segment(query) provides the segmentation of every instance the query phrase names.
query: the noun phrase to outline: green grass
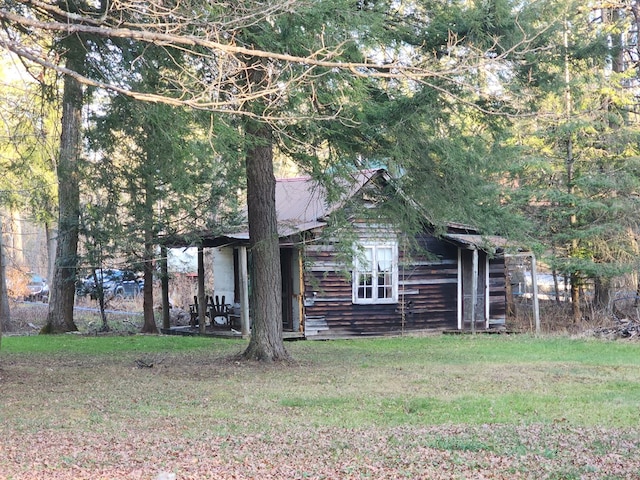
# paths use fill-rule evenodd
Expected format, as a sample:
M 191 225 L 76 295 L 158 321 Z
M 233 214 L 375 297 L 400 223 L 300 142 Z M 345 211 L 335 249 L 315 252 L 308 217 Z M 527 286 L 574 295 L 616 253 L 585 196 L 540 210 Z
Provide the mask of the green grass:
M 562 421 L 577 425 L 640 426 L 640 377 L 637 373 L 640 362 L 640 345 L 633 343 L 518 336 L 447 336 L 290 343 L 286 346 L 296 361 L 288 366 L 236 365 L 225 358 L 243 350 L 247 342 L 195 337 L 144 336 L 87 337 L 75 335 L 8 337 L 3 339 L 0 363 L 17 362 L 37 378 L 36 371 L 42 363 L 49 363 L 58 372 L 66 372 L 68 381 L 77 388 L 102 375 L 113 375 L 101 380 L 106 386 L 118 379 L 105 393 L 118 406 L 117 392 L 130 396 L 148 397 L 150 401 L 136 404 L 131 414 L 150 413 L 175 417 L 188 416 L 206 399 L 208 415 L 226 418 L 230 401 L 238 406 L 231 423 L 251 424 L 260 429 L 275 416 L 281 424 L 294 420 L 316 425 L 359 427 L 371 425 L 413 425 L 554 422 Z M 146 375 L 144 370 L 132 369 L 137 357 L 161 367 Z M 179 404 L 164 390 L 168 378 L 182 393 Z M 224 429 L 236 427 L 225 423 Z
M 315 461 L 342 469 L 344 455 L 352 458 L 354 473 L 382 457 L 400 477 L 415 477 L 414 465 L 440 469 L 427 461 L 435 452 L 461 473 L 450 478 L 472 478 L 475 471 L 491 472 L 494 468 L 486 458 L 501 458 L 499 469 L 507 479 L 511 473 L 522 478 L 591 478 L 592 468 L 615 479 L 635 471 L 632 459 L 640 426 L 640 343 L 517 336 L 440 336 L 287 343 L 293 363 L 268 365 L 234 361 L 234 356 L 246 347 L 247 341 L 191 337 L 155 336 L 59 336 L 4 337 L 0 354 L 0 434 L 17 446 L 26 438 L 36 441 L 45 433 L 52 440 L 61 437 L 73 444 L 88 436 L 108 439 L 126 450 L 131 435 L 157 449 L 170 443 L 172 449 L 186 452 L 203 442 L 214 442 L 231 465 L 250 464 L 251 448 L 273 449 L 285 442 L 284 451 L 295 450 L 303 465 Z M 614 451 L 632 466 L 617 478 L 615 458 L 609 471 L 597 462 Z M 578 466 L 570 447 L 591 459 Z M 60 466 L 72 461 L 60 446 Z M 137 368 L 138 359 L 153 364 L 153 368 Z M 311 441 L 318 451 L 303 447 Z
M 152 353 L 186 351 L 209 348 L 213 345 L 211 339 L 200 337 L 180 337 L 176 342 L 176 338 L 168 336 L 136 335 L 108 336 L 88 336 L 72 334 L 52 335 L 12 336 L 3 338 L 0 355 L 17 354 L 55 354 L 59 353 L 85 355 L 87 354 L 96 355 L 111 354 L 123 352 L 140 352 Z M 222 346 L 224 342 L 218 341 L 218 345 Z

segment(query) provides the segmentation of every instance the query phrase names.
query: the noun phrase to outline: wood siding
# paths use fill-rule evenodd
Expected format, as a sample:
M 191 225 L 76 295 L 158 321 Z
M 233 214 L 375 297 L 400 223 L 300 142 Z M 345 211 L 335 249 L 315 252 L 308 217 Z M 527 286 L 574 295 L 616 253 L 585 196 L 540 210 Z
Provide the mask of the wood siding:
M 426 233 L 416 239 L 418 247 L 408 253 L 399 243 L 398 302 L 391 304 L 353 304 L 351 274 L 339 260 L 332 244 L 307 244 L 304 249 L 304 315 L 307 320 L 306 336 L 332 337 L 395 334 L 413 331 L 458 329 L 458 247 Z M 502 323 L 506 314 L 504 259 L 499 257 L 489 259 L 489 279 L 490 323 Z M 482 262 L 487 254 L 481 252 Z M 363 237 L 372 238 L 372 234 Z
M 348 274 L 337 260 L 332 245 L 308 245 L 305 249 L 305 316 L 313 319 L 314 326 L 324 323 L 318 333 L 327 336 L 362 335 L 376 335 L 397 333 L 413 330 L 438 329 L 457 329 L 457 250 L 454 246 L 437 241 L 432 237 L 419 238 L 419 244 L 439 253 L 438 257 L 415 252 L 409 255 L 399 247 L 398 303 L 389 304 L 353 304 L 352 299 L 352 285 Z
M 504 256 L 489 258 L 489 297 L 490 301 L 489 318 L 490 323 L 497 324 L 506 322 L 506 273 Z

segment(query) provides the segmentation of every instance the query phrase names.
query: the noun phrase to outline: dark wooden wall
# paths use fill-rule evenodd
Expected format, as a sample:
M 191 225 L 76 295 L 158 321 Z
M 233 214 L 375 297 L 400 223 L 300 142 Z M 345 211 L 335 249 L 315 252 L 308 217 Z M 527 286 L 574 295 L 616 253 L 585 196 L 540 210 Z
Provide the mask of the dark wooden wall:
M 360 335 L 379 335 L 414 330 L 437 329 L 457 329 L 457 247 L 428 236 L 424 236 L 417 242 L 431 254 L 415 250 L 410 253 L 400 248 L 398 303 L 388 304 L 365 305 L 352 303 L 352 283 L 341 262 L 336 259 L 335 251 L 331 245 L 308 245 L 305 249 L 305 316 L 313 319 L 314 325 L 323 327 L 316 333 L 327 336 Z
M 361 335 L 380 335 L 422 330 L 454 330 L 458 328 L 458 247 L 426 233 L 416 239 L 418 247 L 413 246 L 409 252 L 399 244 L 399 280 L 398 303 L 367 305 L 352 303 L 351 271 L 346 271 L 333 246 L 329 244 L 306 244 L 304 251 L 304 278 L 306 330 L 308 336 L 316 335 L 329 337 Z M 489 259 L 489 275 L 490 319 L 504 320 L 506 313 L 505 280 L 504 259 L 500 256 Z
M 501 323 L 506 322 L 506 273 L 504 256 L 489 258 L 489 289 L 490 307 L 489 311 L 490 321 Z

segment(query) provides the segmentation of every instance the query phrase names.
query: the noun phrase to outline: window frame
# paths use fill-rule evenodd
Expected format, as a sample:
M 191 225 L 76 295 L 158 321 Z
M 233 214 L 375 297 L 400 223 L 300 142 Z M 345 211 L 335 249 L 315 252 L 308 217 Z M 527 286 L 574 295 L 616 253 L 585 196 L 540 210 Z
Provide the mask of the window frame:
M 356 249 L 357 253 L 354 257 L 354 263 L 352 275 L 352 303 L 368 305 L 375 304 L 394 304 L 398 302 L 398 247 L 397 242 L 369 242 L 360 244 Z M 383 249 L 391 249 L 391 297 L 378 297 L 380 287 L 378 283 L 378 273 L 374 268 L 378 263 L 379 256 L 378 252 Z M 360 280 L 362 275 L 370 275 L 371 281 L 371 298 L 358 297 L 359 290 L 362 286 Z M 362 267 L 362 261 L 366 255 L 364 254 L 367 250 L 371 250 L 371 266 L 367 271 Z

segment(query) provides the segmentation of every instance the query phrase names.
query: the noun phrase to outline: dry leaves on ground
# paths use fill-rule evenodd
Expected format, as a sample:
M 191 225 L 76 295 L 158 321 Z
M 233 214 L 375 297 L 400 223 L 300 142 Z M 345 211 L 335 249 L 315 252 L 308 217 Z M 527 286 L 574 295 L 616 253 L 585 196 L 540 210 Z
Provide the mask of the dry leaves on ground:
M 198 479 L 395 479 L 399 478 L 458 479 L 525 479 L 566 478 L 595 479 L 608 478 L 631 479 L 640 478 L 639 436 L 634 432 L 592 428 L 573 428 L 566 425 L 486 426 L 413 427 L 355 430 L 330 428 L 289 431 L 274 431 L 245 436 L 211 436 L 180 431 L 180 425 L 165 424 L 157 431 L 142 431 L 133 426 L 116 437 L 96 432 L 77 436 L 62 429 L 42 430 L 36 433 L 9 431 L 0 427 L 0 479 L 8 479 L 88 479 L 140 479 L 173 478 L 177 480 Z

